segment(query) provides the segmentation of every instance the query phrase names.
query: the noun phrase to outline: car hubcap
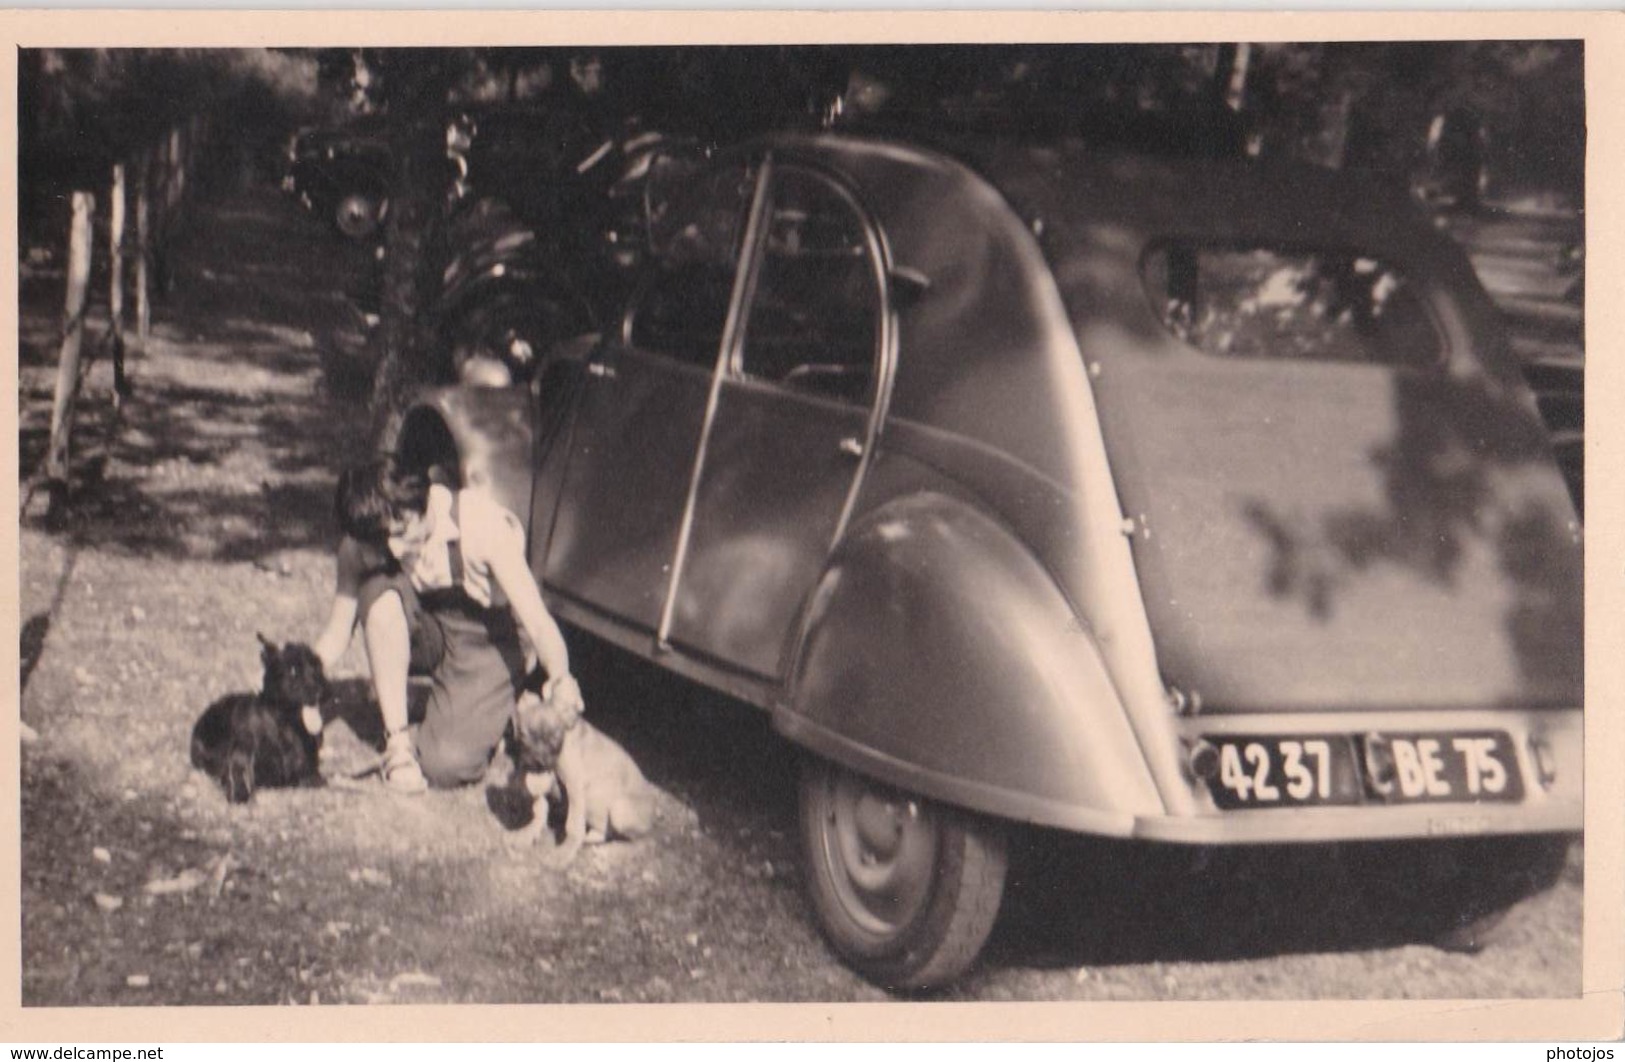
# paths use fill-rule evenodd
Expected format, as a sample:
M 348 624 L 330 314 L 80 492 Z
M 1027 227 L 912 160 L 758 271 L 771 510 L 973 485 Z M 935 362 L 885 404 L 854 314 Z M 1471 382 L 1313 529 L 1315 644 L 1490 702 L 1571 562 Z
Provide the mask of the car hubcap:
M 371 231 L 376 222 L 376 212 L 371 202 L 363 197 L 350 196 L 341 203 L 339 214 L 339 225 L 342 231 L 349 235 L 355 236 L 364 235 Z
M 868 932 L 888 936 L 909 925 L 928 900 L 936 858 L 936 826 L 922 805 L 906 796 L 844 774 L 835 781 L 829 810 L 824 820 L 825 842 L 837 893 L 851 918 Z
M 528 366 L 534 359 L 534 350 L 532 344 L 523 336 L 510 332 L 506 338 L 506 346 L 508 359 L 516 365 Z

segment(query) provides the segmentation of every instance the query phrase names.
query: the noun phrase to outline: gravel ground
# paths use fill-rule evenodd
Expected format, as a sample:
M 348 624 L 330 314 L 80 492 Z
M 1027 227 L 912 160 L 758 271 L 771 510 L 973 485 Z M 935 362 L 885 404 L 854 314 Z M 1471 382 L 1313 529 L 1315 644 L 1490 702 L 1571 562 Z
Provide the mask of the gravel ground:
M 187 764 L 187 736 L 198 713 L 218 695 L 259 685 L 257 630 L 279 640 L 313 635 L 332 579 L 329 497 L 335 469 L 357 445 L 361 406 L 333 380 L 355 342 L 340 293 L 352 280 L 357 256 L 269 190 L 237 194 L 208 206 L 179 257 L 176 294 L 163 306 L 151 349 L 131 363 L 136 391 L 109 446 L 105 364 L 91 374 L 79 464 L 87 478 L 71 520 L 54 532 L 28 514 L 21 531 L 22 705 L 22 1001 L 27 1006 L 441 1002 L 881 1001 L 888 997 L 832 959 L 813 927 L 801 890 L 794 840 L 794 757 L 754 712 L 571 635 L 594 720 L 631 750 L 659 791 L 657 828 L 648 840 L 590 850 L 562 873 L 503 841 L 517 811 L 481 787 L 403 800 L 369 785 L 267 793 L 239 809 Z M 1517 906 L 1490 947 L 1476 955 L 1449 953 L 1404 938 L 1389 918 L 1352 903 L 1345 852 L 1246 852 L 1186 877 L 1145 852 L 1033 832 L 1019 835 L 1006 908 L 980 968 L 944 997 L 959 1000 L 1080 1000 L 1571 997 L 1580 991 L 1581 849 L 1575 848 L 1558 886 Z M 61 277 L 40 257 L 23 276 L 20 448 L 25 475 L 44 448 Z M 371 763 L 378 731 L 357 646 L 337 669 L 322 769 L 333 777 Z

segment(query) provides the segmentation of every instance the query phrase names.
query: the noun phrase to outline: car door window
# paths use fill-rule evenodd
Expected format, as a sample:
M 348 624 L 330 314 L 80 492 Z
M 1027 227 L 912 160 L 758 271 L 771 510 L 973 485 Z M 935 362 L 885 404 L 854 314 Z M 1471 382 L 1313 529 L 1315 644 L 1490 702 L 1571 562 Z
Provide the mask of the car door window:
M 794 390 L 856 403 L 865 402 L 872 390 L 880 322 L 880 288 L 867 230 L 856 205 L 833 183 L 819 174 L 793 168 L 778 169 L 769 191 L 768 220 L 760 265 L 747 313 L 736 371 L 741 375 Z
M 661 215 L 651 233 L 651 267 L 631 309 L 628 333 L 631 344 L 639 349 L 662 354 L 709 370 L 715 364 L 724 329 L 756 171 L 739 165 L 719 170 L 705 177 Z

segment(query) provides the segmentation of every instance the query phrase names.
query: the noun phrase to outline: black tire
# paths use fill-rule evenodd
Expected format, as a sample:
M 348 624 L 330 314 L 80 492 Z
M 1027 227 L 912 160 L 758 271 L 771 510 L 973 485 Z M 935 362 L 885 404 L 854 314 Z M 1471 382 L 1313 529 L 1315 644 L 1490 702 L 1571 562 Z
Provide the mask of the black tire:
M 1350 859 L 1362 899 L 1376 922 L 1392 926 L 1409 939 L 1428 941 L 1446 950 L 1475 953 L 1492 942 L 1493 932 L 1514 905 L 1557 884 L 1565 865 L 1571 839 L 1568 835 L 1522 835 L 1435 841 L 1417 841 L 1361 846 Z
M 809 893 L 822 932 L 842 959 L 872 981 L 896 991 L 920 991 L 947 985 L 971 967 L 987 940 L 1000 906 L 1008 866 L 1005 833 L 992 822 L 881 785 L 827 762 L 810 758 L 804 765 L 800 783 L 801 835 Z
M 332 222 L 336 230 L 345 237 L 356 240 L 366 239 L 376 232 L 382 220 L 385 199 L 378 195 L 358 190 L 344 193 L 336 200 L 332 212 Z

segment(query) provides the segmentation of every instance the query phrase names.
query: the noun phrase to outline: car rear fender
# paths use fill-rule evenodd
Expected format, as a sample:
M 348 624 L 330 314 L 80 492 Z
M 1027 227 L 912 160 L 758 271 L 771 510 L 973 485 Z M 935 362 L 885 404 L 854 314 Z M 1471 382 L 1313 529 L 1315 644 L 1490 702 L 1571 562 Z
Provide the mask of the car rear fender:
M 525 521 L 531 512 L 533 438 L 531 393 L 525 388 L 448 387 L 429 391 L 408 409 L 402 424 L 396 451 L 408 466 L 425 468 L 436 465 L 455 469 L 462 486 L 487 488 L 495 499 Z
M 1045 570 L 1002 525 L 962 501 L 932 491 L 889 502 L 854 526 L 836 549 L 807 609 L 784 703 L 774 709 L 774 724 L 787 738 L 847 767 L 928 797 L 1005 818 L 1101 834 L 1128 835 L 1135 817 L 1165 810 L 1097 647 Z
M 451 322 L 473 305 L 504 292 L 556 302 L 564 312 L 564 318 L 578 334 L 593 331 L 596 325 L 592 304 L 568 277 L 546 260 L 546 253 L 532 232 L 521 227 L 481 233 L 458 248 L 449 259 L 442 275 L 442 289 L 436 304 L 436 317 L 443 322 Z

